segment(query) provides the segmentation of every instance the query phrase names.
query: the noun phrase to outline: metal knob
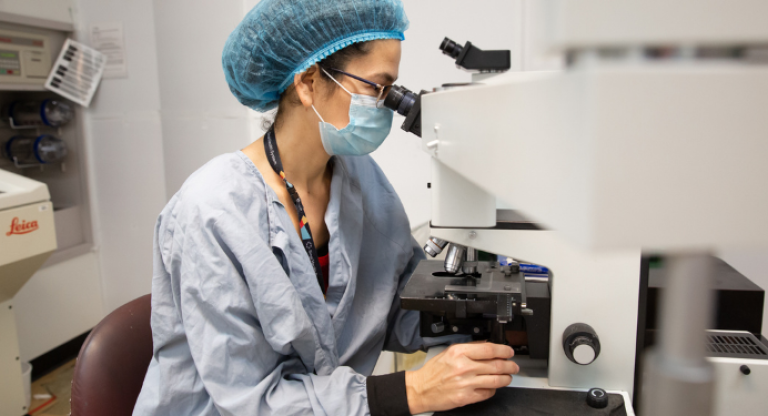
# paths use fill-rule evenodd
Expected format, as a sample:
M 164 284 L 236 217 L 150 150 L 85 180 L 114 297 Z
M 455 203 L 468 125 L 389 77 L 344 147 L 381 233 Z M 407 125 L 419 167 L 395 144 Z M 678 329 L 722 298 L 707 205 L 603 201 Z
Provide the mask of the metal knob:
M 598 336 L 592 327 L 586 324 L 580 323 L 569 325 L 563 333 L 563 345 L 564 351 L 568 359 L 573 362 L 580 365 L 589 365 L 597 358 L 600 352 L 600 344 Z
M 608 403 L 608 395 L 605 390 L 598 388 L 593 388 L 588 391 L 587 396 L 587 403 L 591 408 L 601 409 L 607 407 Z

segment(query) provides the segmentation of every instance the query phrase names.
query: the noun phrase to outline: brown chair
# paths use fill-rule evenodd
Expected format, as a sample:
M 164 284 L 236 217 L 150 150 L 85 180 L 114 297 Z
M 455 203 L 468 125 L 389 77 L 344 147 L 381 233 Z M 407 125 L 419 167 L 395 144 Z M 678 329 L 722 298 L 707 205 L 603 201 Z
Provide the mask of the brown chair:
M 118 308 L 102 320 L 92 331 L 85 341 L 79 353 L 74 372 L 71 395 L 71 416 L 130 416 L 142 387 L 144 378 L 153 353 L 152 334 L 150 325 L 151 305 L 151 295 L 145 295 Z

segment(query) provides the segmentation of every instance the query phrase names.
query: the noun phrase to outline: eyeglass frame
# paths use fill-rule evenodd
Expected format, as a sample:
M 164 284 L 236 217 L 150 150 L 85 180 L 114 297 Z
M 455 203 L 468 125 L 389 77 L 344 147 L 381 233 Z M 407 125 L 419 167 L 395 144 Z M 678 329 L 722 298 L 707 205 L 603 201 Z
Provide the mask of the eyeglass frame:
M 379 90 L 379 94 L 377 98 L 377 102 L 381 101 L 385 97 L 384 93 L 385 89 L 390 88 L 394 86 L 394 84 L 390 85 L 382 85 L 355 75 L 348 73 L 344 71 L 333 68 L 329 68 L 329 70 L 348 76 L 354 79 L 367 84 L 373 87 L 377 90 Z

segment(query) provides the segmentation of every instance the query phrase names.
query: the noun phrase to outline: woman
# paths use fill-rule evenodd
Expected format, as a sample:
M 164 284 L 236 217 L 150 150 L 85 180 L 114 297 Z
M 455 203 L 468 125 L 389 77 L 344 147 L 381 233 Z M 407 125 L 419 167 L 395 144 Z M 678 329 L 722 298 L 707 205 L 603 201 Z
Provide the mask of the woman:
M 277 107 L 275 122 L 266 135 L 239 152 L 217 157 L 191 176 L 161 214 L 156 227 L 152 322 L 154 353 L 133 415 L 235 415 L 306 414 L 329 415 L 408 414 L 448 409 L 489 398 L 497 388 L 507 385 L 518 367 L 508 359 L 513 355 L 511 348 L 492 344 L 456 344 L 418 371 L 377 377 L 369 376 L 382 349 L 411 352 L 444 341 L 419 337 L 419 313 L 399 309 L 399 294 L 423 253 L 410 235 L 409 224 L 400 201 L 380 169 L 367 154 L 376 149 L 391 130 L 392 112 L 376 105 L 399 74 L 400 42 L 408 25 L 400 0 L 342 1 L 294 0 L 262 0 L 229 37 L 222 59 L 231 91 L 242 103 L 262 112 Z

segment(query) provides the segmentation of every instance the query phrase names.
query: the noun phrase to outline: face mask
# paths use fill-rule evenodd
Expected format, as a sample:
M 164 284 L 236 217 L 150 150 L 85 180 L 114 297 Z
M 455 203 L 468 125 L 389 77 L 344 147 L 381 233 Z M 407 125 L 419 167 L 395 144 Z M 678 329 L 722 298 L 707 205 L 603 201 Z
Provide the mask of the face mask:
M 319 126 L 322 143 L 326 152 L 330 155 L 352 155 L 359 156 L 371 153 L 381 145 L 390 132 L 393 119 L 393 110 L 377 107 L 377 97 L 350 93 L 346 88 L 323 69 L 326 74 L 343 89 L 352 96 L 349 113 L 349 124 L 344 128 L 340 130 L 331 124 L 325 122 L 313 105 L 312 108 L 320 119 Z

